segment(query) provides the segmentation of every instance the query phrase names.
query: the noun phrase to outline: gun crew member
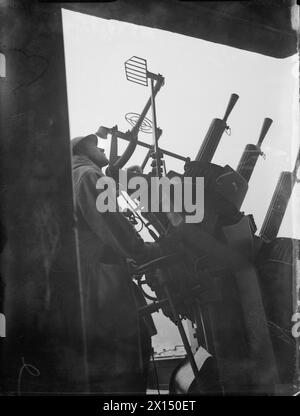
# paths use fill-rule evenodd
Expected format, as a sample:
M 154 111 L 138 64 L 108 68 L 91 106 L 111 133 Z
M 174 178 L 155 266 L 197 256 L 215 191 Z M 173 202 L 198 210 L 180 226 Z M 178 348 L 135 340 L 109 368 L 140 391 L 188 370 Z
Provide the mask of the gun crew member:
M 138 318 L 137 305 L 145 304 L 145 300 L 138 288 L 132 281 L 127 268 L 127 260 L 132 259 L 139 264 L 160 256 L 160 251 L 157 243 L 145 243 L 125 216 L 120 212 L 109 212 L 101 213 L 97 210 L 96 201 L 100 191 L 95 187 L 99 178 L 105 176 L 101 169 L 109 163 L 103 149 L 98 148 L 98 137 L 94 134 L 74 138 L 71 142 L 73 158 L 73 179 L 79 241 L 80 262 L 83 290 L 85 323 L 87 338 L 87 356 L 91 391 L 103 393 L 146 393 L 147 369 L 150 357 L 151 343 L 151 337 L 156 331 L 151 317 L 147 322 Z

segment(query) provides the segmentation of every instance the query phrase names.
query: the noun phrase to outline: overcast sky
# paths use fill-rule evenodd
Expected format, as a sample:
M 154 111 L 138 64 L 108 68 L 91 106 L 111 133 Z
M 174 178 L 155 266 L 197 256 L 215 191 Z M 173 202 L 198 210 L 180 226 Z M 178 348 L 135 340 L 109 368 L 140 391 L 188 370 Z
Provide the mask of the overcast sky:
M 248 192 L 242 208 L 245 212 L 253 214 L 259 231 L 270 201 L 281 170 L 292 170 L 299 144 L 298 83 L 298 59 L 296 55 L 285 59 L 277 59 L 165 31 L 112 20 L 102 19 L 63 9 L 64 35 L 70 127 L 71 137 L 95 132 L 100 125 L 111 127 L 116 124 L 122 132 L 131 129 L 124 116 L 128 112 L 141 112 L 150 94 L 150 89 L 127 81 L 123 63 L 133 55 L 146 58 L 150 72 L 162 74 L 165 78 L 165 84 L 157 96 L 156 105 L 158 126 L 164 130 L 159 145 L 171 151 L 194 158 L 213 118 L 222 118 L 231 93 L 237 93 L 240 97 L 228 121 L 231 128 L 231 136 L 224 135 L 214 157 L 213 162 L 223 166 L 228 164 L 235 169 L 246 144 L 257 142 L 263 119 L 268 116 L 274 120 L 262 147 L 267 159 L 260 158 L 250 182 Z M 278 236 L 300 238 L 299 208 L 300 204 L 300 185 L 296 186 Z M 181 174 L 183 163 L 166 157 L 167 170 L 173 169 Z M 146 150 L 138 148 L 129 164 L 140 164 L 144 157 Z M 152 135 L 141 133 L 139 138 L 152 145 Z M 109 155 L 109 141 L 101 141 L 101 147 L 105 147 Z M 164 344 L 165 340 L 159 336 L 154 343 Z M 120 148 L 120 154 L 124 148 L 125 142 Z

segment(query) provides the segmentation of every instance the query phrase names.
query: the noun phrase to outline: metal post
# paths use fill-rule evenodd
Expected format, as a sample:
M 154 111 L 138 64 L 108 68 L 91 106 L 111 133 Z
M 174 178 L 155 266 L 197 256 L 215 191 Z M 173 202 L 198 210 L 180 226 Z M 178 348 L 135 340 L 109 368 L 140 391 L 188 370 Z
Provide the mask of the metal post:
M 153 136 L 154 148 L 156 163 L 157 176 L 159 177 L 161 176 L 160 167 L 160 158 L 158 144 L 157 126 L 156 115 L 155 99 L 154 94 L 154 81 L 152 77 L 151 80 L 151 104 L 152 114 L 153 132 Z

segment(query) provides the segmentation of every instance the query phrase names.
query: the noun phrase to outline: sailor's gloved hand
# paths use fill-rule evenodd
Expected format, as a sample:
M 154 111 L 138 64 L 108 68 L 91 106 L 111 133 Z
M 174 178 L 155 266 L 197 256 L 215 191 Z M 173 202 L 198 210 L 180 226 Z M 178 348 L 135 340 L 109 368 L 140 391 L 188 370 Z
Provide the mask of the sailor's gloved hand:
M 184 248 L 182 240 L 179 233 L 178 233 L 176 228 L 175 227 L 167 234 L 161 237 L 160 236 L 159 243 L 160 249 L 162 254 L 164 255 L 182 252 L 184 251 Z
M 130 275 L 135 278 L 138 279 L 142 277 L 144 275 L 140 273 L 139 272 L 138 270 L 139 266 L 135 260 L 130 258 L 128 258 L 127 260 L 126 258 L 127 267 Z
M 178 259 L 184 255 L 185 250 L 180 237 L 178 233 L 174 229 L 174 233 L 173 231 L 159 238 L 158 242 L 145 242 L 141 249 L 138 257 L 135 257 L 136 264 L 141 265 L 150 261 L 166 255 L 172 255 L 178 253 Z

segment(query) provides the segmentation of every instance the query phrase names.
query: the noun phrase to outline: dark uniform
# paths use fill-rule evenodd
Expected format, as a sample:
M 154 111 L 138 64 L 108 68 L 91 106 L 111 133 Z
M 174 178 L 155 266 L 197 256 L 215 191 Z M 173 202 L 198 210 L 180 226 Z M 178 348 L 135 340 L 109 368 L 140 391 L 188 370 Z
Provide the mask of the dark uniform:
M 126 259 L 131 258 L 140 263 L 159 256 L 160 252 L 158 246 L 153 243 L 145 243 L 122 213 L 100 213 L 96 207 L 96 200 L 99 192 L 96 188 L 96 182 L 103 174 L 100 168 L 85 156 L 79 155 L 73 155 L 73 178 L 78 229 L 81 273 L 83 284 L 83 290 L 85 322 L 87 337 L 87 355 L 89 367 L 90 385 L 91 391 L 119 393 L 130 392 L 142 393 L 146 391 L 146 379 L 151 347 L 151 334 L 145 322 L 139 319 L 137 313 L 137 304 L 145 303 L 143 296 L 128 274 Z

